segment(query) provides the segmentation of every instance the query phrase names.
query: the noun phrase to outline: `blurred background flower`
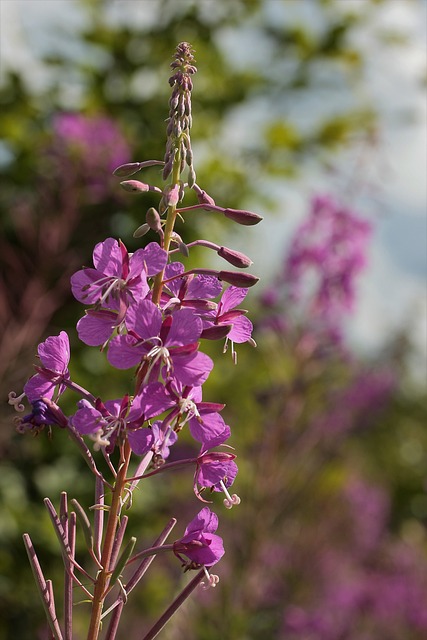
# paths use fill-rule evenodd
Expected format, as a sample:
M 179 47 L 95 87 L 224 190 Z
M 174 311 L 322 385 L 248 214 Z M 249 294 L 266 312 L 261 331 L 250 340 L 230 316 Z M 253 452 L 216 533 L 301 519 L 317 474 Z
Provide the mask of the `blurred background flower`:
M 142 245 L 131 236 L 156 201 L 149 192 L 135 198 L 124 193 L 110 173 L 117 164 L 165 156 L 169 61 L 177 43 L 186 39 L 193 45 L 199 70 L 194 90 L 192 143 L 198 182 L 222 206 L 246 208 L 265 216 L 257 230 L 233 226 L 221 216 L 193 215 L 179 231 L 187 243 L 201 236 L 252 256 L 254 273 L 262 274 L 262 289 L 248 293 L 258 349 L 240 344 L 237 369 L 211 343 L 206 347 L 217 364 L 207 383 L 206 395 L 226 404 L 224 419 L 232 425 L 239 473 L 234 483 L 243 503 L 225 514 L 219 497 L 212 495 L 227 553 L 218 565 L 219 588 L 193 596 L 163 633 L 166 640 L 236 640 L 265 638 L 313 640 L 423 639 L 427 632 L 426 536 L 427 438 L 425 427 L 426 108 L 425 93 L 426 3 L 414 0 L 325 0 L 317 3 L 288 0 L 112 0 L 106 3 L 95 0 L 3 0 L 1 7 L 0 227 L 0 381 L 4 400 L 11 389 L 19 392 L 30 374 L 37 343 L 65 328 L 72 342 L 71 375 L 108 398 L 129 392 L 127 372 L 110 372 L 102 354 L 79 344 L 74 326 L 82 312 L 70 293 L 69 275 L 90 262 L 94 244 L 114 234 L 133 251 Z M 0 455 L 0 639 L 44 637 L 43 617 L 23 551 L 21 532 L 30 529 L 49 577 L 59 580 L 58 550 L 41 505 L 43 496 L 57 497 L 67 489 L 87 506 L 93 501 L 84 464 L 62 433 L 30 439 L 14 434 L 11 411 L 1 408 Z M 147 480 L 147 489 L 136 497 L 130 532 L 149 545 L 170 516 L 170 504 L 181 523 L 189 522 L 200 507 L 184 471 L 171 478 Z M 130 598 L 126 634 L 136 639 L 164 607 L 181 576 L 159 557 L 141 591 Z M 224 265 L 201 248 L 192 248 L 189 264 Z M 171 460 L 192 444 L 181 441 L 171 449 Z M 158 169 L 151 167 L 145 180 L 160 184 Z M 84 616 L 77 637 L 84 637 Z M 74 399 L 64 394 L 72 412 Z

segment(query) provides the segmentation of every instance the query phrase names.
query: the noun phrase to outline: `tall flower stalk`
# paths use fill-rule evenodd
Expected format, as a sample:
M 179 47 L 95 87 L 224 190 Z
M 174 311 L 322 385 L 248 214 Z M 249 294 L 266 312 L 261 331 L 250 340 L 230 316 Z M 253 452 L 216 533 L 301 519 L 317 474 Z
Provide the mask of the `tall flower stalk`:
M 197 185 L 190 139 L 192 77 L 196 71 L 191 45 L 184 42 L 178 45 L 173 59 L 165 160 L 148 160 L 120 165 L 113 173 L 127 179 L 120 183 L 127 192 L 142 193 L 149 191 L 160 194 L 158 208 L 148 209 L 144 223 L 135 231 L 135 238 L 154 230 L 159 239 L 130 254 L 123 241 L 110 238 L 98 243 L 93 252 L 93 267 L 84 267 L 71 277 L 71 288 L 76 299 L 88 307 L 77 325 L 78 336 L 85 344 L 102 348 L 112 368 L 132 370 L 134 385 L 122 398 L 104 399 L 79 385 L 69 374 L 70 346 L 67 332 L 48 337 L 38 348 L 39 363 L 20 396 L 11 391 L 9 401 L 18 412 L 25 412 L 24 397 L 32 407 L 25 417 L 16 417 L 18 431 L 35 433 L 56 427 L 66 429 L 85 459 L 95 479 L 95 498 L 90 517 L 76 500 L 62 493 L 59 512 L 48 498 L 44 501 L 60 544 L 65 568 L 63 616 L 57 614 L 53 585 L 44 576 L 29 535 L 23 537 L 53 639 L 72 640 L 74 592 L 80 590 L 89 607 L 87 640 L 115 639 L 128 596 L 144 576 L 156 556 L 167 553 L 179 559 L 184 571 L 197 570 L 196 575 L 142 638 L 153 639 L 202 580 L 205 587 L 217 585 L 219 577 L 209 571 L 224 554 L 223 540 L 217 535 L 218 517 L 205 505 L 188 525 L 182 536 L 171 543 L 165 543 L 176 523 L 174 516 L 150 547 L 138 550 L 135 538 L 126 539 L 128 516 L 122 513 L 132 505 L 132 492 L 146 478 L 178 469 L 190 470 L 195 496 L 207 505 L 210 492 L 223 492 L 226 509 L 240 503 L 238 495 L 228 493 L 237 473 L 235 455 L 226 444 L 231 431 L 221 415 L 224 405 L 202 399 L 202 387 L 213 367 L 212 359 L 200 350 L 200 339 L 231 341 L 234 362 L 236 358 L 235 343 L 253 343 L 251 323 L 244 310 L 235 308 L 259 278 L 243 271 L 199 268 L 186 269 L 183 263 L 170 259 L 179 251 L 185 258 L 193 245 L 211 249 L 236 268 L 246 269 L 252 261 L 242 253 L 200 238 L 187 246 L 175 230 L 175 219 L 195 210 L 220 214 L 242 225 L 255 225 L 262 218 L 252 212 L 221 207 Z M 183 429 L 188 429 L 200 449 L 198 456 L 167 462 L 169 453 Z M 128 178 L 147 166 L 162 166 L 164 184 L 159 187 Z M 90 568 L 82 566 L 76 558 L 75 543 L 77 525 L 82 530 L 92 563 Z M 62 393 L 72 391 L 78 398 L 75 414 L 66 417 L 60 406 Z M 108 477 L 98 469 L 97 456 L 106 460 L 110 473 Z M 187 191 L 195 193 L 197 204 L 182 206 Z M 85 440 L 92 441 L 93 453 Z

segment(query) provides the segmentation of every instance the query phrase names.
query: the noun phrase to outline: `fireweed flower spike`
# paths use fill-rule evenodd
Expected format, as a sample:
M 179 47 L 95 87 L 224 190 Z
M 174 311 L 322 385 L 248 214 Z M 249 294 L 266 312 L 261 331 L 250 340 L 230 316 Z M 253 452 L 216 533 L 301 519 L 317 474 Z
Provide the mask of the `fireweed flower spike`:
M 77 324 L 78 338 L 87 345 L 101 348 L 112 368 L 131 371 L 128 389 L 115 400 L 104 401 L 69 378 L 70 346 L 65 330 L 43 341 L 38 348 L 40 363 L 19 396 L 11 391 L 8 402 L 23 414 L 25 394 L 32 406 L 27 414 L 16 418 L 18 431 L 37 434 L 45 428 L 66 428 L 95 477 L 93 514 L 87 515 L 77 501 L 78 521 L 96 569 L 84 568 L 75 558 L 76 513 L 68 514 L 66 494 L 62 494 L 59 515 L 49 500 L 46 504 L 61 547 L 66 575 L 64 619 L 62 624 L 56 619 L 53 586 L 46 598 L 44 586 L 48 584 L 34 555 L 30 559 L 54 638 L 73 638 L 73 600 L 77 589 L 88 604 L 88 640 L 99 640 L 104 619 L 111 615 L 106 635 L 114 640 L 127 599 L 159 553 L 172 552 L 182 563 L 184 570 L 198 569 L 195 576 L 160 617 L 145 638 L 153 638 L 174 613 L 206 575 L 204 586 L 215 586 L 220 578 L 207 572 L 224 554 L 223 540 L 217 535 L 218 517 L 206 507 L 189 523 L 182 537 L 172 543 L 164 544 L 176 521 L 172 519 L 150 548 L 133 552 L 134 539 L 126 540 L 124 508 L 131 509 L 133 490 L 149 476 L 158 483 L 166 470 L 180 469 L 193 475 L 187 485 L 203 503 L 218 493 L 225 493 L 224 506 L 230 508 L 241 500 L 228 492 L 238 473 L 234 454 L 225 443 L 232 433 L 221 414 L 224 404 L 202 400 L 202 387 L 215 364 L 200 348 L 202 340 L 225 340 L 233 345 L 248 342 L 254 346 L 251 322 L 239 305 L 259 278 L 247 272 L 198 268 L 186 269 L 183 263 L 171 260 L 177 250 L 186 258 L 192 245 L 214 250 L 237 269 L 245 269 L 253 263 L 247 255 L 203 238 L 187 244 L 174 229 L 177 216 L 184 219 L 188 212 L 216 212 L 241 225 L 256 225 L 262 218 L 253 212 L 220 207 L 195 181 L 190 132 L 192 122 L 191 95 L 196 68 L 190 44 L 178 44 L 171 66 L 169 110 L 165 159 L 122 163 L 113 173 L 125 179 L 150 166 L 162 166 L 163 185 L 151 185 L 132 179 L 120 182 L 131 198 L 134 192 L 144 198 L 145 191 L 160 199 L 157 205 L 149 208 L 133 237 L 142 237 L 149 231 L 157 234 L 157 240 L 130 254 L 122 240 L 108 237 L 94 247 L 92 267 L 84 267 L 71 277 L 71 289 L 76 299 L 88 308 Z M 200 452 L 196 457 L 167 460 L 171 449 L 186 428 Z M 59 405 L 64 391 L 77 396 L 75 413 L 67 418 Z M 198 205 L 181 206 L 187 191 L 192 189 L 198 200 Z M 135 569 L 127 584 L 121 574 L 131 566 Z M 94 457 L 101 455 L 105 471 L 101 474 Z M 92 440 L 93 455 L 84 441 Z M 26 533 L 26 549 L 33 548 Z M 104 609 L 107 595 L 113 603 Z

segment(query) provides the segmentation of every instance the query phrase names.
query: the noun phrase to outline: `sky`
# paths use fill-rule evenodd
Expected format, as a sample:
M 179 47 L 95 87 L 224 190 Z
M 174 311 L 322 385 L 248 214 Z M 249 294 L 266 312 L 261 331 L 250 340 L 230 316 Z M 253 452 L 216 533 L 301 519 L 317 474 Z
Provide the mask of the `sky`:
M 370 61 L 364 87 L 368 96 L 380 110 L 382 123 L 378 156 L 371 160 L 375 192 L 361 203 L 362 208 L 373 222 L 375 230 L 370 255 L 370 266 L 360 281 L 358 309 L 349 322 L 349 336 L 359 348 L 370 354 L 382 346 L 386 337 L 403 325 L 408 328 L 416 353 L 413 362 L 414 373 L 421 378 L 426 374 L 427 348 L 427 293 L 426 286 L 427 264 L 427 105 L 426 92 L 419 89 L 419 80 L 426 72 L 427 46 L 427 3 L 422 1 L 392 0 L 383 12 L 379 11 L 377 28 L 403 28 L 409 35 L 407 46 L 389 51 L 379 46 L 367 31 L 358 33 L 356 45 L 368 48 Z M 84 18 L 76 2 L 72 0 L 0 0 L 0 73 L 11 67 L 18 69 L 35 89 L 49 80 L 46 73 L 31 49 L 36 45 L 47 50 L 58 45 L 58 38 L 62 39 L 61 46 L 75 55 L 73 39 L 64 39 L 57 26 L 65 24 L 70 33 L 79 27 Z M 234 246 L 243 250 L 254 258 L 258 273 L 266 282 L 274 271 L 274 263 L 262 257 L 266 247 L 277 256 L 282 255 L 293 229 L 301 219 L 307 209 L 307 193 L 331 189 L 323 174 L 314 166 L 304 171 L 302 180 L 286 185 L 277 185 L 275 193 L 289 213 L 280 223 L 266 217 L 250 247 L 238 247 L 239 239 L 236 235 Z M 224 124 L 225 135 L 241 144 L 249 128 L 260 131 L 264 115 L 262 109 L 250 108 Z M 225 32 L 221 42 L 238 65 L 241 56 L 247 60 L 250 50 L 251 34 L 242 31 L 239 38 Z M 145 0 L 137 5 L 143 9 L 136 18 L 144 20 L 153 20 L 153 0 Z M 117 16 L 124 15 L 123 6 L 137 6 L 128 0 L 114 0 L 110 3 L 116 10 Z M 272 1 L 268 6 L 274 15 L 283 4 Z M 356 8 L 364 0 L 346 0 L 345 5 L 353 4 Z M 342 157 L 349 167 L 352 158 Z M 299 7 L 310 3 L 291 3 Z M 400 114 L 411 114 L 403 119 Z

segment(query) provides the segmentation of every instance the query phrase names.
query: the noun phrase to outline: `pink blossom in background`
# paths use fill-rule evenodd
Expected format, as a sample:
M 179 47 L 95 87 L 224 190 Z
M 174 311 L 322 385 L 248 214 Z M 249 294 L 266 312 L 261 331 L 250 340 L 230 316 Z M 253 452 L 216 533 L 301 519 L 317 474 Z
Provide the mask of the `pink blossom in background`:
M 90 198 L 96 202 L 100 200 L 110 192 L 108 182 L 115 167 L 127 161 L 131 155 L 131 150 L 123 134 L 115 122 L 107 116 L 99 115 L 90 116 L 79 113 L 70 113 L 55 114 L 53 121 L 53 128 L 54 138 L 48 151 L 55 156 L 59 156 L 63 162 L 73 161 L 73 171 L 77 171 L 85 178 Z

